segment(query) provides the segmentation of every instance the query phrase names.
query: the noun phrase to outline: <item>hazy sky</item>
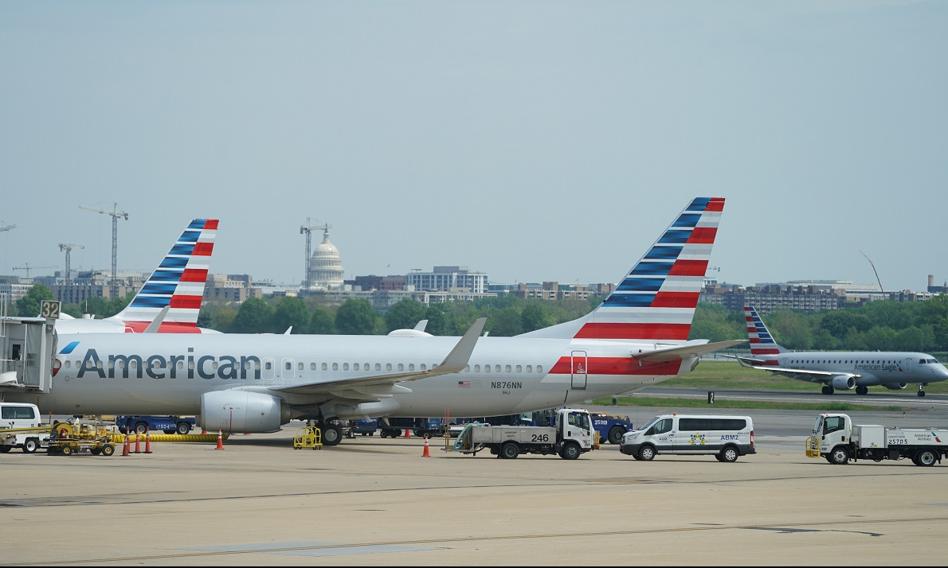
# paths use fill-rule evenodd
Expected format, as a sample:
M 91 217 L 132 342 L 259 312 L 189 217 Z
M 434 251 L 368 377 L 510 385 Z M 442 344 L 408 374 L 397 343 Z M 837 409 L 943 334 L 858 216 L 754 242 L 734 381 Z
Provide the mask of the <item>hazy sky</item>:
M 617 281 L 693 195 L 721 195 L 729 198 L 713 259 L 719 279 L 742 283 L 807 278 L 874 280 L 860 249 L 872 256 L 887 288 L 922 288 L 929 272 L 948 280 L 945 223 L 948 199 L 948 2 L 815 1 L 811 2 L 439 1 L 251 2 L 74 2 L 8 1 L 0 4 L 0 217 L 19 228 L 0 235 L 0 274 L 21 263 L 62 266 L 57 243 L 70 240 L 88 247 L 73 253 L 73 266 L 109 268 L 109 218 L 78 210 L 79 203 L 109 208 L 114 200 L 131 215 L 120 224 L 119 269 L 150 270 L 192 216 L 221 217 L 213 272 L 243 272 L 284 282 L 302 281 L 303 243 L 298 228 L 307 216 L 330 221 L 348 277 L 457 263 L 488 272 L 492 281 Z

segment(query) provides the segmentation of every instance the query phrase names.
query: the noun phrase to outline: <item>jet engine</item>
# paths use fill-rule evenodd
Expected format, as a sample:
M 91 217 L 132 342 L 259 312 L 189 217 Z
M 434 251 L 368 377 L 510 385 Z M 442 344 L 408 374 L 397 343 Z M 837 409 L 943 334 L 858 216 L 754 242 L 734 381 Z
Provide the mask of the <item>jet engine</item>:
M 209 431 L 221 430 L 225 432 L 251 432 L 262 433 L 279 431 L 281 425 L 290 421 L 289 410 L 280 398 L 266 394 L 236 390 L 211 391 L 203 394 L 201 401 L 201 425 Z
M 854 377 L 845 377 L 839 376 L 833 378 L 832 383 L 832 388 L 839 390 L 843 389 L 850 390 L 856 387 L 856 381 Z
M 906 388 L 907 387 L 907 383 L 899 383 L 897 384 L 887 383 L 883 385 L 888 389 L 891 390 L 902 390 Z

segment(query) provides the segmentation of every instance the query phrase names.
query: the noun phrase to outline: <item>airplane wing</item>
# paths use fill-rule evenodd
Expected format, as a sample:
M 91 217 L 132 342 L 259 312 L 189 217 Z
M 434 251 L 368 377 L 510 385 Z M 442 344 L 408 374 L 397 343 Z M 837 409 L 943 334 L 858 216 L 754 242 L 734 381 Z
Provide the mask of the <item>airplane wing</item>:
M 467 365 L 486 322 L 486 318 L 478 318 L 439 365 L 429 370 L 346 378 L 329 381 L 324 381 L 273 388 L 269 390 L 279 393 L 302 395 L 334 395 L 344 398 L 361 399 L 382 396 L 378 391 L 388 391 L 388 395 L 399 388 L 396 383 L 461 372 Z
M 797 379 L 811 382 L 822 383 L 831 383 L 835 379 L 839 377 L 847 379 L 859 379 L 861 375 L 852 373 L 810 370 L 802 369 L 794 369 L 760 365 L 747 365 L 751 368 L 759 370 L 767 371 Z
M 690 342 L 682 346 L 656 350 L 654 351 L 633 355 L 637 361 L 651 363 L 678 360 L 691 356 L 699 356 L 703 354 L 710 353 L 736 346 L 748 342 L 744 339 L 742 340 L 730 340 L 710 343 L 705 341 L 695 342 Z

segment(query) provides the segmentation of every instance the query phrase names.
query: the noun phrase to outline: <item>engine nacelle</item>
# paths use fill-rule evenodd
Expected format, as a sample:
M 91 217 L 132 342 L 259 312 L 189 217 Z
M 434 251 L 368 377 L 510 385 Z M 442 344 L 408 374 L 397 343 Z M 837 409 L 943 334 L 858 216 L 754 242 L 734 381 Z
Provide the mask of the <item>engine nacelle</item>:
M 891 390 L 902 390 L 906 388 L 907 387 L 907 383 L 899 383 L 897 384 L 887 383 L 883 385 L 888 389 Z
M 209 431 L 266 433 L 278 431 L 282 424 L 289 422 L 289 410 L 281 399 L 267 394 L 236 390 L 225 390 L 205 393 L 201 400 L 201 425 Z
M 856 387 L 856 381 L 854 377 L 834 377 L 832 381 L 832 386 L 834 389 L 841 390 L 843 389 L 850 390 Z

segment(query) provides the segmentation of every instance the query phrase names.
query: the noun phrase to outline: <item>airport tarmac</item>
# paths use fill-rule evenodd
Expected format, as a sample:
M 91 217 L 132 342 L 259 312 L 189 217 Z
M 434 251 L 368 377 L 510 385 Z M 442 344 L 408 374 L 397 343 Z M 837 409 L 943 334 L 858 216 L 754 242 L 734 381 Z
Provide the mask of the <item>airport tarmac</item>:
M 445 454 L 434 440 L 430 459 L 421 458 L 422 440 L 356 438 L 320 451 L 290 449 L 290 440 L 298 425 L 275 435 L 234 435 L 220 452 L 211 445 L 157 444 L 155 454 L 110 457 L 25 455 L 17 452 L 1 455 L 0 508 L 6 513 L 3 565 L 58 564 L 292 564 L 296 565 L 569 564 L 942 564 L 948 551 L 944 527 L 948 525 L 948 500 L 944 495 L 948 464 L 922 469 L 908 461 L 837 466 L 804 457 L 801 443 L 815 413 L 767 416 L 752 410 L 758 429 L 758 454 L 728 465 L 707 457 L 658 456 L 654 462 L 636 462 L 608 445 L 571 463 L 552 456 L 522 456 L 515 460 L 499 460 L 485 453 L 474 457 Z M 878 416 L 904 423 L 906 416 Z

